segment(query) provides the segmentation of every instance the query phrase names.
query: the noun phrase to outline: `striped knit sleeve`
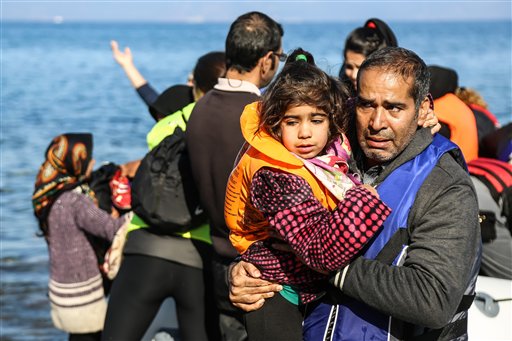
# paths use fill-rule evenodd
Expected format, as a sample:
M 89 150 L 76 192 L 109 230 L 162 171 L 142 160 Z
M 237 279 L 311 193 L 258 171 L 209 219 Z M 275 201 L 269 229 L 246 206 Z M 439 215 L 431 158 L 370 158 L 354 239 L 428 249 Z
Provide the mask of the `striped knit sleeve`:
M 79 228 L 95 236 L 100 237 L 109 241 L 112 241 L 116 232 L 125 222 L 126 218 L 122 216 L 116 219 L 112 217 L 106 212 L 96 206 L 89 198 L 82 194 L 72 193 L 78 197 L 73 204 L 73 211 L 75 222 Z

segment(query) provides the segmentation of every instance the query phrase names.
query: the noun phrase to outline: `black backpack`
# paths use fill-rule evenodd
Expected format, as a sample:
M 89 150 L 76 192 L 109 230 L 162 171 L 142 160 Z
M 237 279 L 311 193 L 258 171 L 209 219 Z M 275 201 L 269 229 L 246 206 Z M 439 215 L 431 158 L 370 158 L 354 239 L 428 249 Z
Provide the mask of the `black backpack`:
M 116 172 L 120 167 L 114 163 L 110 162 L 103 165 L 98 169 L 92 172 L 90 179 L 88 181 L 89 187 L 93 190 L 98 203 L 98 207 L 110 214 L 112 211 L 112 206 L 113 206 L 111 197 L 112 195 L 109 183 Z
M 165 138 L 143 158 L 131 184 L 132 198 L 132 210 L 149 225 L 149 229 L 158 234 L 172 234 L 178 232 L 186 232 L 206 222 L 206 216 L 199 203 L 199 195 L 192 176 L 191 168 L 183 130 L 177 127 L 173 133 Z

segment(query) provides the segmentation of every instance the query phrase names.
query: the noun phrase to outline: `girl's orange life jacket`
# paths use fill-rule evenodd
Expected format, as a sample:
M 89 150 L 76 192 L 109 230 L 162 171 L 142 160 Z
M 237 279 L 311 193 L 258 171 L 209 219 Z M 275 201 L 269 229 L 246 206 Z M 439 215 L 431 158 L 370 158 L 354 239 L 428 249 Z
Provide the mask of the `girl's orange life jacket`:
M 259 126 L 259 102 L 255 102 L 246 106 L 241 116 L 241 129 L 246 142 L 238 158 L 238 162 L 231 174 L 227 185 L 224 212 L 226 224 L 231 229 L 230 240 L 239 253 L 244 253 L 252 243 L 269 237 L 269 224 L 261 213 L 250 204 L 250 188 L 253 176 L 259 169 L 266 167 L 290 173 L 301 177 L 308 182 L 315 196 L 323 206 L 330 210 L 335 208 L 338 200 L 307 170 L 302 161 L 293 155 L 278 141 L 271 136 Z

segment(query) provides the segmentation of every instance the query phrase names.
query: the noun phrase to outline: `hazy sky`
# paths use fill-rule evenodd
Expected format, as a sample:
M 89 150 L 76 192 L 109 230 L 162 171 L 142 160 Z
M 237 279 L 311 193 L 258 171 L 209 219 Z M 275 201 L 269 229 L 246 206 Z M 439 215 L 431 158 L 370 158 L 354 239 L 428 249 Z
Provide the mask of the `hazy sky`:
M 66 22 L 79 21 L 151 21 L 174 22 L 231 22 L 240 14 L 253 10 L 262 11 L 281 22 L 322 21 L 361 21 L 373 16 L 388 20 L 399 21 L 422 20 L 512 20 L 512 0 L 490 1 L 445 1 L 437 0 L 419 1 L 415 0 L 379 1 L 210 1 L 184 1 L 152 0 L 142 1 L 94 0 L 50 1 L 0 0 L 2 20 L 52 21 L 59 17 Z

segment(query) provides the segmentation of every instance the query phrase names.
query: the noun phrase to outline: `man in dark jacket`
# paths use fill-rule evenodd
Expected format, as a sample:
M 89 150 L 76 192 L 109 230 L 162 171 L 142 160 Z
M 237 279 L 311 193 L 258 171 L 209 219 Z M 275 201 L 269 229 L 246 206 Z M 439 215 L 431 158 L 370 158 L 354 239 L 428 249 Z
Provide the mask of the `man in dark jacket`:
M 394 210 L 377 238 L 371 241 L 365 253 L 332 276 L 333 289 L 329 299 L 312 307 L 304 322 L 305 339 L 327 333 L 337 340 L 343 332 L 343 340 L 373 339 L 378 340 L 412 339 L 420 336 L 432 339 L 450 340 L 467 338 L 467 310 L 471 302 L 480 263 L 481 246 L 476 195 L 457 147 L 442 137 L 433 137 L 428 129 L 416 127 L 424 119 L 430 103 L 428 98 L 429 76 L 425 63 L 413 52 L 400 48 L 386 48 L 373 54 L 362 64 L 358 77 L 358 96 L 356 110 L 356 138 L 352 139 L 356 155 L 359 159 L 364 182 L 376 186 L 382 200 Z M 231 300 L 237 306 L 248 311 L 257 309 L 277 286 L 252 277 L 258 277 L 257 269 L 246 263 L 239 263 L 231 271 Z
M 226 185 L 237 155 L 244 142 L 240 127 L 240 116 L 245 106 L 259 99 L 260 89 L 266 86 L 273 78 L 278 68 L 280 60 L 285 60 L 286 56 L 282 51 L 281 40 L 284 31 L 281 26 L 265 14 L 258 12 L 249 12 L 236 19 L 231 26 L 226 41 L 226 78 L 219 78 L 218 84 L 202 98 L 197 103 L 192 113 L 187 127 L 186 140 L 190 157 L 194 179 L 198 186 L 201 202 L 209 217 L 212 240 L 216 255 L 212 262 L 217 304 L 221 313 L 220 318 L 221 331 L 224 340 L 243 340 L 246 336 L 240 311 L 234 308 L 229 301 L 226 274 L 227 267 L 238 254 L 228 240 L 229 232 L 224 220 L 224 201 Z

